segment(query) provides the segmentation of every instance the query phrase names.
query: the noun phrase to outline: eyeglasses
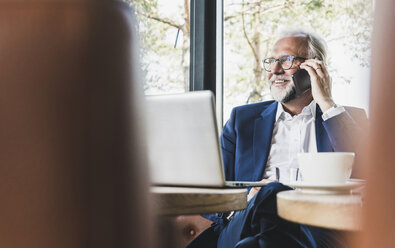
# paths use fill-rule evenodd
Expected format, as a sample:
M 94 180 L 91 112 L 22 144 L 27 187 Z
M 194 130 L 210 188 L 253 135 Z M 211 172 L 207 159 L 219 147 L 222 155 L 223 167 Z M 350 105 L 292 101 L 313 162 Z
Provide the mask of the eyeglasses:
M 273 69 L 277 61 L 280 63 L 281 67 L 285 70 L 291 69 L 294 61 L 296 59 L 305 60 L 308 58 L 293 56 L 284 56 L 282 57 L 277 59 L 271 58 L 267 58 L 262 61 L 264 69 L 268 72 L 271 72 Z

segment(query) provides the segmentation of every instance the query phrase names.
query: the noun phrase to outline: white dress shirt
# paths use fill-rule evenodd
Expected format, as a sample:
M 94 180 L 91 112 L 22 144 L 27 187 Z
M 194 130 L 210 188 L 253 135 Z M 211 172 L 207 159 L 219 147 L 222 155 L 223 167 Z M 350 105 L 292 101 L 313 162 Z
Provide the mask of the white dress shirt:
M 271 147 L 264 174 L 264 178 L 276 179 L 276 167 L 283 168 L 298 168 L 296 153 L 317 152 L 316 137 L 315 132 L 316 104 L 313 100 L 308 106 L 304 107 L 302 111 L 299 115 L 291 116 L 289 113 L 285 112 L 281 103 L 278 104 L 272 138 Z M 346 110 L 341 106 L 335 106 L 323 113 L 322 117 L 324 121 L 335 116 L 340 114 Z

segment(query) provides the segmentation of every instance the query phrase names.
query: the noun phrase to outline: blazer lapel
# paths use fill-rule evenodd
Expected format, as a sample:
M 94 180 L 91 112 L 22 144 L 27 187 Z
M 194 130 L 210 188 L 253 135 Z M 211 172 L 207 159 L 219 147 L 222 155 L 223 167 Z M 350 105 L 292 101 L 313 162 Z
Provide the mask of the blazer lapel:
M 254 178 L 251 180 L 257 181 L 262 179 L 263 174 L 266 164 L 270 149 L 273 130 L 277 108 L 278 103 L 275 101 L 264 110 L 259 118 L 255 120 L 254 132 L 253 141 L 254 171 Z
M 317 103 L 316 112 L 316 119 L 315 121 L 316 135 L 317 151 L 320 152 L 333 152 L 329 138 L 322 123 L 323 122 L 322 115 L 323 113 L 318 104 Z

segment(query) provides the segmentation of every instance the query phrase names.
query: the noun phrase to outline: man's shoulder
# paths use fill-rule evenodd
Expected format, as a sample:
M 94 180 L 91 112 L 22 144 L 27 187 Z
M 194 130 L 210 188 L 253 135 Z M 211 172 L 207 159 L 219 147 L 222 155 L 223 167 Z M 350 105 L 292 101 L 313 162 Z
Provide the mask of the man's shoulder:
M 255 120 L 261 117 L 261 114 L 270 108 L 274 109 L 273 110 L 277 109 L 276 105 L 272 105 L 276 103 L 274 101 L 265 101 L 263 102 L 255 103 L 244 105 L 238 106 L 234 108 L 233 107 L 232 113 L 229 120 L 228 120 L 227 124 L 235 126 L 242 126 L 248 130 L 247 126 L 249 126 L 253 124 Z
M 343 106 L 347 112 L 348 112 L 352 115 L 355 115 L 366 116 L 366 112 L 365 109 L 357 107 L 351 106 Z
M 366 121 L 368 120 L 367 115 L 365 109 L 351 106 L 343 106 L 348 113 L 357 121 Z
M 272 105 L 275 101 L 273 100 L 269 100 L 271 101 L 265 101 L 257 103 L 248 104 L 235 107 L 233 110 L 234 112 L 248 114 L 258 114 L 262 113 L 265 109 Z
M 361 113 L 366 111 L 362 108 L 351 106 L 343 106 L 346 110 L 354 112 L 358 112 Z

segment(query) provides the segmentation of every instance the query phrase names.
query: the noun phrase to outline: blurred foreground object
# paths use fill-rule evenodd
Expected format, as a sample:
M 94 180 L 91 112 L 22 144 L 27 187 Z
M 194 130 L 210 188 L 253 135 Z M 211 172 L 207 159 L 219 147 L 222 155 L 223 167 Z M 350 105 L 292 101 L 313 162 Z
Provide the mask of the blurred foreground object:
M 372 61 L 371 93 L 370 104 L 370 130 L 368 138 L 365 142 L 365 164 L 366 176 L 368 180 L 366 201 L 363 221 L 365 230 L 354 247 L 376 247 L 385 248 L 395 247 L 395 182 L 394 178 L 395 174 L 395 168 L 394 164 L 395 158 L 395 139 L 394 130 L 395 126 L 394 103 L 394 97 L 395 87 L 393 73 L 390 72 L 395 68 L 395 15 L 392 13 L 395 8 L 395 2 L 391 0 L 376 1 L 376 8 L 373 38 Z
M 151 247 L 149 226 L 148 191 L 145 169 L 146 164 L 139 109 L 142 99 L 142 89 L 136 74 L 138 52 L 134 44 L 137 40 L 132 12 L 128 5 L 119 1 L 0 1 L 0 152 L 0 247 L 18 248 L 87 247 Z

